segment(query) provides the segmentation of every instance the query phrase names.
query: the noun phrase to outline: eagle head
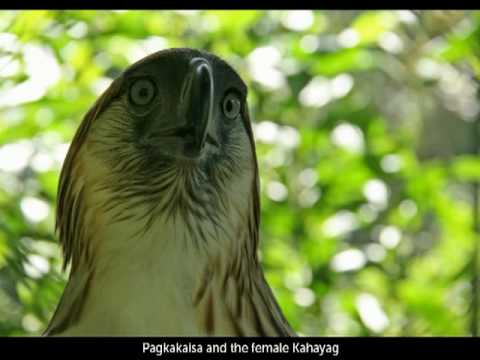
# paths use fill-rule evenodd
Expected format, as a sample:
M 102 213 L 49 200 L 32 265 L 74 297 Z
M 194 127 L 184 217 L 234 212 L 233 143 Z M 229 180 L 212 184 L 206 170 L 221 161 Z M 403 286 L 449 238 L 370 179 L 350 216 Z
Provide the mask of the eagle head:
M 96 232 L 113 228 L 114 223 L 132 238 L 170 227 L 176 230 L 176 242 L 191 242 L 180 246 L 208 249 L 214 239 L 234 237 L 241 227 L 255 232 L 259 206 L 257 165 L 254 142 L 246 103 L 247 87 L 235 71 L 225 62 L 213 54 L 191 49 L 170 49 L 153 54 L 132 65 L 115 80 L 86 115 L 73 140 L 61 173 L 57 212 L 57 226 L 64 249 L 66 262 L 72 261 L 74 268 L 81 261 L 92 261 L 98 249 L 107 244 L 93 242 Z
M 247 106 L 247 87 L 236 72 L 226 63 L 215 55 L 192 49 L 171 49 L 155 53 L 132 65 L 119 76 L 88 111 L 74 137 L 61 172 L 58 195 L 56 224 L 64 252 L 65 264 L 71 263 L 70 278 L 47 333 L 84 335 L 99 334 L 146 335 L 205 334 L 258 335 L 291 333 L 264 278 L 256 256 L 259 221 L 259 180 L 254 141 Z

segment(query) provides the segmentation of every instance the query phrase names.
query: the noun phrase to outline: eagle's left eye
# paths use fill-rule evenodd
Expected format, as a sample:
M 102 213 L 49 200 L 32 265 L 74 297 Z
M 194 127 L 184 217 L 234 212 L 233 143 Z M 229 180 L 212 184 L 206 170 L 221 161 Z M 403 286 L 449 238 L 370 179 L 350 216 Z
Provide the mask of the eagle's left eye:
M 230 119 L 235 119 L 238 115 L 240 113 L 241 105 L 241 101 L 239 96 L 234 92 L 231 92 L 227 94 L 223 100 L 222 105 L 222 109 L 225 116 Z
M 151 80 L 144 78 L 136 80 L 130 87 L 129 96 L 130 100 L 133 104 L 142 106 L 147 105 L 152 101 L 155 95 L 156 90 L 155 85 Z

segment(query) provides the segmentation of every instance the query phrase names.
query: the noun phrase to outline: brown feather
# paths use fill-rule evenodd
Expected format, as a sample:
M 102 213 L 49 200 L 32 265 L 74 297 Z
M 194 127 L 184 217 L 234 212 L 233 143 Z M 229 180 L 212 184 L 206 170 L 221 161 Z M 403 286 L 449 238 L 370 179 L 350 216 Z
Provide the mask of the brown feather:
M 75 274 L 81 262 L 91 265 L 91 260 L 87 242 L 84 220 L 85 209 L 83 199 L 83 188 L 78 190 L 74 188 L 75 184 L 74 179 L 82 175 L 77 168 L 78 154 L 87 137 L 90 128 L 92 124 L 109 104 L 119 93 L 122 81 L 122 77 L 115 80 L 96 102 L 83 119 L 71 143 L 61 171 L 57 199 L 56 222 L 55 228 L 59 235 L 59 241 L 62 246 L 64 259 L 63 270 L 71 263 L 71 270 L 68 283 L 44 335 L 54 335 L 73 325 L 79 318 L 88 293 L 93 275 L 93 270 L 90 265 L 86 274 Z M 83 276 L 86 280 L 72 281 L 73 276 Z
M 118 94 L 122 86 L 123 77 L 118 77 L 95 103 L 85 116 L 71 143 L 61 171 L 60 176 L 57 200 L 56 223 L 55 227 L 59 235 L 59 240 L 63 248 L 64 262 L 63 269 L 72 261 L 72 272 L 76 269 L 80 261 L 79 254 L 84 254 L 84 248 L 85 244 L 78 238 L 78 232 L 85 226 L 82 222 L 83 217 L 82 213 L 85 209 L 80 205 L 82 201 L 82 191 L 75 191 L 74 187 L 75 183 L 74 180 L 76 176 L 83 176 L 76 169 L 78 158 L 78 154 L 87 137 L 92 124 L 110 103 Z M 72 230 L 78 231 L 72 234 Z

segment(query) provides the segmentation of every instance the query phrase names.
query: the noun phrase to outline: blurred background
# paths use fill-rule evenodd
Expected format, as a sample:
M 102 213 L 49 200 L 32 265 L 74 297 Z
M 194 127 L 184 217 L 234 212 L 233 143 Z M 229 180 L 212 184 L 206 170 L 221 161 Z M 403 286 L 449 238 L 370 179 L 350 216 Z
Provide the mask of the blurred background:
M 479 117 L 480 37 L 480 12 L 463 11 L 35 11 L 1 11 L 0 16 L 0 335 L 39 335 L 45 327 L 62 292 L 67 274 L 61 272 L 61 253 L 54 230 L 55 201 L 59 171 L 71 139 L 84 114 L 113 79 L 130 64 L 148 54 L 168 47 L 190 47 L 208 50 L 227 60 L 247 81 L 260 167 L 262 196 L 261 257 L 268 280 L 294 329 L 304 335 L 391 336 L 478 335 L 479 291 L 478 184 L 480 177 L 478 122 Z

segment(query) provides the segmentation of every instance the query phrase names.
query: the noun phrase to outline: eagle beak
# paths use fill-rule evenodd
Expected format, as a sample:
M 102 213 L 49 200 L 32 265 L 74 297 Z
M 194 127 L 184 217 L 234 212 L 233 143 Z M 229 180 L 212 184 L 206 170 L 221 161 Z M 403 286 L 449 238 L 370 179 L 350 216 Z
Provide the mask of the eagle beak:
M 186 122 L 185 131 L 190 134 L 188 147 L 188 151 L 195 156 L 199 155 L 205 144 L 205 141 L 215 142 L 214 138 L 208 131 L 211 126 L 213 114 L 214 90 L 214 84 L 211 66 L 206 59 L 196 57 L 190 61 L 188 73 L 184 81 L 182 95 L 182 108 Z

